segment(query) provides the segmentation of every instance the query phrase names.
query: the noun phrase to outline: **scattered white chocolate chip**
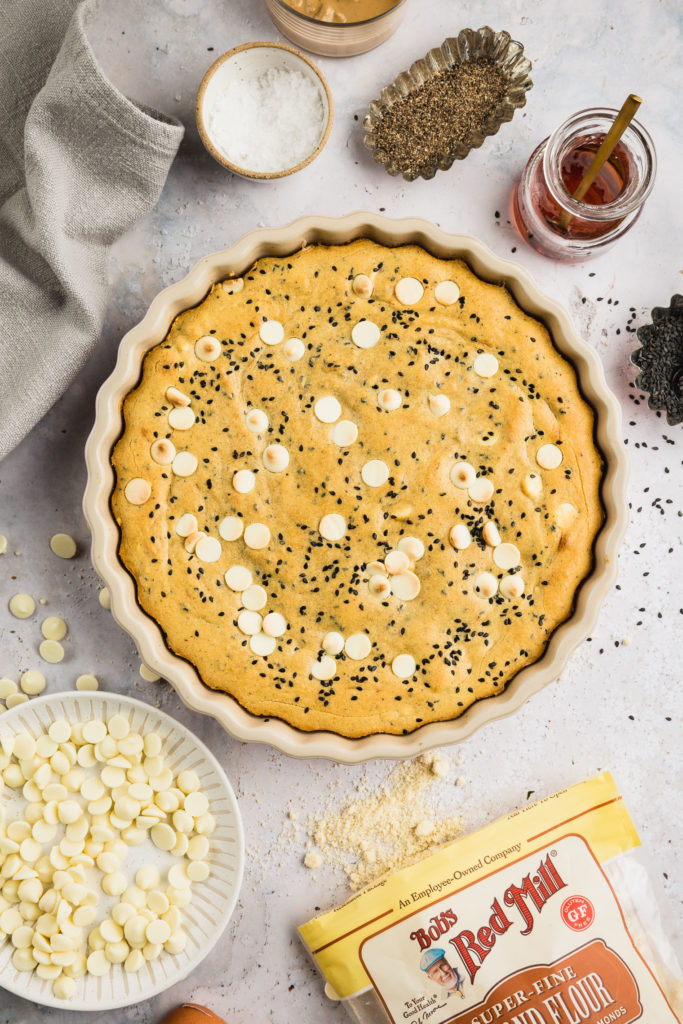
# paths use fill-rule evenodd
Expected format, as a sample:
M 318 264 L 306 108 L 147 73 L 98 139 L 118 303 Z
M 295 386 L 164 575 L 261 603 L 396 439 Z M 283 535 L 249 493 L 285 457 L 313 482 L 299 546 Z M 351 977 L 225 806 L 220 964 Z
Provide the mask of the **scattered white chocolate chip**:
M 412 306 L 418 303 L 424 294 L 424 288 L 420 281 L 411 277 L 407 277 L 399 280 L 395 286 L 395 296 L 400 303 L 405 306 Z
M 18 693 L 18 686 L 14 681 L 7 677 L 2 677 L 0 680 L 0 699 L 5 700 L 9 695 Z
M 386 570 L 383 561 L 374 560 L 366 564 L 365 569 L 367 575 L 371 576 L 378 573 L 381 574 L 385 574 Z
M 346 638 L 344 646 L 344 652 L 351 660 L 363 660 L 368 656 L 371 650 L 371 642 L 368 636 L 364 633 L 355 633 Z
M 141 478 L 133 478 L 126 484 L 124 492 L 126 498 L 129 503 L 138 506 L 143 504 L 151 497 L 151 486 L 148 481 Z
M 7 538 L 4 534 L 0 534 L 0 555 L 5 554 L 7 550 L 8 544 Z
M 29 697 L 25 692 L 23 693 L 10 694 L 6 699 L 6 705 L 8 709 L 11 709 L 29 701 Z M 43 689 L 34 691 L 38 693 L 42 692 Z
M 267 594 L 265 589 L 261 586 L 257 584 L 253 584 L 242 591 L 242 603 L 245 608 L 252 611 L 260 611 L 267 605 Z
M 398 550 L 404 552 L 413 563 L 420 560 L 425 555 L 425 548 L 424 544 L 418 537 L 407 536 L 400 539 L 397 545 Z
M 336 675 L 337 667 L 335 659 L 327 654 L 323 654 L 318 660 L 313 663 L 310 670 L 310 674 L 315 678 L 321 681 L 332 679 Z
M 188 430 L 194 425 L 196 418 L 194 412 L 189 405 L 184 407 L 175 407 L 168 413 L 168 421 L 169 425 L 172 429 L 181 431 Z
M 518 598 L 522 596 L 524 592 L 524 580 L 520 574 L 515 574 L 503 578 L 500 582 L 499 588 L 501 593 L 505 598 L 510 599 Z
M 77 677 L 76 682 L 76 689 L 80 691 L 94 691 L 99 689 L 99 682 L 96 676 L 90 673 L 86 673 Z
M 449 279 L 438 283 L 435 288 L 434 293 L 436 301 L 442 305 L 451 305 L 455 303 L 460 296 L 460 290 L 457 284 Z
M 284 327 L 278 320 L 268 320 L 263 323 L 259 330 L 259 335 L 264 344 L 271 345 L 276 345 L 282 342 L 284 335 Z
M 522 482 L 522 490 L 527 496 L 536 499 L 542 496 L 543 490 L 543 483 L 541 478 L 538 474 L 532 473 L 527 474 Z
M 400 550 L 392 550 L 387 553 L 384 559 L 384 564 L 387 572 L 391 575 L 401 573 L 410 568 L 410 559 L 407 553 Z
M 379 340 L 381 332 L 379 328 L 374 322 L 363 319 L 357 322 L 353 328 L 351 334 L 352 339 L 356 346 L 363 349 L 368 349 L 375 346 Z
M 255 434 L 262 434 L 268 429 L 269 423 L 268 416 L 262 409 L 252 408 L 246 411 L 245 422 L 248 429 Z
M 416 574 L 409 570 L 392 577 L 391 584 L 392 592 L 400 601 L 410 601 L 415 599 L 419 594 L 421 587 L 420 581 Z
M 222 548 L 219 540 L 213 537 L 203 535 L 196 545 L 195 552 L 200 561 L 207 563 L 213 563 L 220 559 L 222 552 Z
M 471 535 L 469 530 L 464 524 L 460 523 L 454 525 L 449 532 L 449 540 L 452 546 L 458 550 L 465 550 L 471 543 Z
M 218 528 L 220 537 L 227 541 L 233 541 L 239 539 L 243 532 L 243 522 L 238 516 L 226 516 L 220 523 Z
M 250 637 L 249 646 L 253 653 L 260 656 L 267 657 L 273 653 L 277 645 L 276 639 L 261 631 Z
M 244 280 L 241 276 L 233 279 L 229 279 L 222 282 L 222 290 L 228 294 L 236 294 L 240 292 L 244 289 Z
M 180 407 L 188 406 L 190 403 L 190 398 L 176 387 L 171 386 L 167 388 L 165 393 L 168 400 L 174 405 Z
M 477 504 L 484 504 L 490 500 L 494 492 L 494 487 L 489 477 L 481 476 L 476 478 L 468 490 L 468 494 L 471 500 Z
M 430 412 L 436 417 L 439 418 L 445 415 L 450 411 L 451 405 L 450 399 L 446 395 L 440 394 L 433 395 L 429 395 L 428 400 Z
M 21 675 L 20 682 L 21 688 L 24 693 L 33 696 L 42 693 L 46 686 L 46 680 L 44 675 L 38 670 L 27 670 Z M 9 707 L 10 698 L 8 696 L 7 701 Z
M 482 536 L 487 545 L 492 547 L 496 547 L 501 544 L 501 536 L 495 523 L 491 521 L 487 521 L 482 528 Z
M 104 587 L 99 590 L 98 595 L 98 600 L 101 606 L 106 610 L 111 610 L 111 599 L 109 591 L 107 587 Z
M 341 653 L 344 648 L 344 638 L 342 634 L 336 631 L 329 631 L 323 638 L 321 645 L 322 650 L 329 655 L 335 656 Z
M 520 551 L 514 544 L 508 543 L 502 543 L 495 548 L 493 552 L 493 561 L 501 570 L 508 570 L 513 568 L 520 564 Z
M 577 509 L 571 502 L 563 502 L 558 505 L 555 511 L 555 523 L 562 529 L 567 529 L 579 514 Z
M 199 541 L 207 536 L 203 531 L 194 531 L 185 538 L 184 545 L 185 550 L 190 554 L 194 553 Z
M 42 659 L 47 662 L 52 664 L 56 664 L 62 661 L 65 653 L 62 644 L 55 640 L 45 639 L 39 644 L 39 652 Z
M 387 576 L 380 574 L 375 574 L 370 577 L 368 584 L 368 589 L 372 596 L 383 598 L 388 597 L 391 593 L 391 582 Z
M 396 656 L 393 660 L 391 666 L 392 672 L 399 678 L 403 679 L 408 678 L 413 675 L 416 669 L 416 661 L 412 655 L 404 653 Z
M 263 619 L 262 629 L 265 634 L 270 637 L 280 637 L 286 632 L 287 624 L 284 616 L 277 612 L 269 612 Z
M 536 459 L 539 465 L 544 469 L 550 470 L 558 468 L 563 460 L 563 456 L 559 446 L 549 443 L 541 446 L 537 452 Z
M 331 513 L 323 516 L 320 521 L 318 529 L 321 536 L 326 540 L 333 542 L 341 540 L 345 535 L 347 526 L 346 521 L 343 516 L 336 513 Z
M 293 362 L 300 360 L 305 355 L 305 347 L 302 341 L 296 337 L 288 339 L 283 348 L 284 353 L 287 359 Z
M 337 421 L 341 415 L 342 409 L 341 405 L 337 399 L 333 396 L 324 396 L 316 401 L 314 405 L 314 413 L 317 419 L 323 423 L 331 424 Z
M 244 566 L 234 565 L 227 570 L 224 578 L 228 587 L 234 591 L 238 592 L 242 592 L 252 585 L 253 581 L 253 576 L 250 570 Z
M 156 682 L 162 677 L 155 671 L 142 662 L 141 661 L 139 668 L 139 674 L 142 679 L 149 682 Z
M 261 629 L 263 618 L 258 612 L 247 610 L 243 610 L 239 615 L 237 621 L 238 627 L 242 633 L 251 636 L 257 634 Z
M 178 520 L 175 527 L 176 534 L 182 538 L 185 538 L 190 536 L 198 531 L 198 523 L 196 517 L 190 513 L 184 513 Z
M 373 283 L 370 277 L 364 274 L 358 274 L 353 278 L 352 287 L 355 294 L 363 298 L 370 298 L 373 292 Z
M 377 399 L 379 407 L 386 411 L 393 411 L 401 407 L 402 403 L 402 395 L 398 390 L 391 388 L 385 388 L 380 391 Z
M 379 487 L 385 484 L 389 477 L 389 467 L 382 460 L 374 459 L 365 463 L 361 470 L 361 476 L 364 483 L 369 486 L 374 487 Z
M 494 596 L 498 589 L 498 583 L 496 577 L 492 574 L 488 572 L 483 572 L 476 577 L 474 581 L 475 588 L 479 595 L 485 598 L 490 598 Z
M 455 486 L 461 489 L 468 489 L 474 482 L 476 478 L 476 472 L 472 466 L 468 463 L 463 461 L 455 464 L 450 471 L 450 480 Z
M 63 533 L 58 533 L 53 535 L 50 541 L 50 547 L 54 554 L 63 559 L 69 559 L 75 556 L 77 549 L 76 541 L 70 535 Z
M 272 473 L 278 473 L 284 471 L 289 464 L 290 459 L 288 450 L 283 446 L 279 444 L 272 444 L 267 447 L 263 453 L 262 459 L 264 467 Z
M 195 472 L 198 466 L 198 461 L 195 455 L 188 451 L 181 451 L 175 457 L 172 463 L 172 469 L 174 474 L 181 477 L 189 477 Z
M 341 420 L 334 425 L 332 433 L 332 440 L 338 447 L 347 448 L 357 440 L 358 436 L 358 428 L 354 422 L 347 420 Z
M 211 335 L 205 335 L 197 340 L 195 344 L 195 353 L 198 358 L 204 361 L 212 362 L 221 354 L 221 346 L 220 341 Z
M 12 615 L 19 619 L 24 619 L 30 617 L 34 613 L 36 606 L 35 601 L 28 593 L 19 593 L 12 596 L 9 601 L 9 609 Z
M 254 473 L 249 470 L 242 469 L 235 472 L 232 478 L 232 485 L 235 491 L 239 493 L 244 494 L 251 492 L 254 488 L 256 483 L 256 477 Z
M 271 538 L 271 531 L 266 525 L 259 523 L 252 523 L 245 528 L 244 535 L 244 542 L 249 549 L 260 550 L 266 548 L 270 542 Z
M 170 440 L 161 438 L 152 443 L 150 449 L 150 453 L 153 461 L 160 465 L 170 465 L 175 457 L 176 451 L 175 446 Z
M 499 365 L 498 359 L 493 355 L 489 353 L 480 353 L 475 359 L 473 366 L 474 372 L 479 376 L 483 378 L 488 378 L 493 376 L 498 371 Z

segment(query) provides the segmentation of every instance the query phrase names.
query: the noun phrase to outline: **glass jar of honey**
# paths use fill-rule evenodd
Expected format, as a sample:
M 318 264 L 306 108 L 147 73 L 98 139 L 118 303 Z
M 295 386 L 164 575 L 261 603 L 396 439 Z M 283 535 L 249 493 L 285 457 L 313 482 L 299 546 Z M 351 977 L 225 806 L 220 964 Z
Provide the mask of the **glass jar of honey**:
M 651 137 L 637 121 L 632 121 L 583 198 L 577 201 L 573 195 L 618 112 L 609 108 L 581 110 L 567 120 L 533 152 L 513 193 L 512 209 L 514 221 L 523 238 L 541 254 L 560 261 L 579 261 L 599 255 L 630 229 L 637 219 L 653 186 L 656 172 L 656 155 Z

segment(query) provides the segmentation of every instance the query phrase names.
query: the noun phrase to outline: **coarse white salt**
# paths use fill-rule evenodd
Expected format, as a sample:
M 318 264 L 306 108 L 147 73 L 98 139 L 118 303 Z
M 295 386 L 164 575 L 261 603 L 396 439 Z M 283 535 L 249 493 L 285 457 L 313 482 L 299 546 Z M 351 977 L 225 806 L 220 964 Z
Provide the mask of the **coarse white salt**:
M 270 68 L 253 77 L 228 80 L 208 95 L 204 113 L 206 128 L 214 145 L 229 161 L 246 170 L 262 173 L 270 173 L 286 170 L 302 162 L 318 147 L 325 128 L 326 114 L 320 88 L 303 72 L 282 66 Z

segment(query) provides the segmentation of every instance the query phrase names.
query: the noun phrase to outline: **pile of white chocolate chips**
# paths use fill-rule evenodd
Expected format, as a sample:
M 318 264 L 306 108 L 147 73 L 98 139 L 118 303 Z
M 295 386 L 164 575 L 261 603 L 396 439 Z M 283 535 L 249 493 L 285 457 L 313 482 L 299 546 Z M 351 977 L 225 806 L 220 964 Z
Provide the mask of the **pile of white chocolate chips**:
M 75 995 L 77 979 L 87 973 L 103 976 L 117 963 L 127 972 L 136 972 L 163 953 L 178 954 L 185 948 L 186 935 L 181 926 L 181 909 L 190 903 L 192 883 L 206 880 L 210 871 L 207 861 L 215 822 L 195 771 L 184 770 L 175 777 L 162 757 L 162 739 L 156 732 L 133 732 L 125 714 L 115 714 L 107 721 L 70 722 L 59 718 L 37 737 L 25 732 L 0 732 L 0 767 L 3 785 L 24 798 L 23 816 L 0 826 L 0 940 L 7 936 L 14 947 L 12 962 L 17 971 L 35 971 L 40 978 L 52 981 L 55 996 L 66 999 Z M 164 880 L 155 864 L 144 862 L 131 882 L 122 869 L 129 848 L 148 843 L 175 856 Z M 103 917 L 102 903 L 114 903 Z

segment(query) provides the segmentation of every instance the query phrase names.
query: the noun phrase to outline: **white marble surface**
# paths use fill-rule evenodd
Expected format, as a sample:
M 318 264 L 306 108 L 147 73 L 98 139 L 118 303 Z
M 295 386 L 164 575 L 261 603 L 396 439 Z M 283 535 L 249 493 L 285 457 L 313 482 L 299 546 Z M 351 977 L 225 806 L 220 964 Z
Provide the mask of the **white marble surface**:
M 207 157 L 193 124 L 194 95 L 203 72 L 215 56 L 241 41 L 278 38 L 260 0 L 110 0 L 93 31 L 96 47 L 115 80 L 132 96 L 178 115 L 187 124 L 186 138 L 157 209 L 113 253 L 110 309 L 98 351 L 63 399 L 0 468 L 0 531 L 9 537 L 9 552 L 0 559 L 0 675 L 37 667 L 38 618 L 19 622 L 7 613 L 7 598 L 19 589 L 46 599 L 45 612 L 64 616 L 70 625 L 66 660 L 47 670 L 50 692 L 71 686 L 79 672 L 95 671 L 105 687 L 156 702 L 195 730 L 219 757 L 236 787 L 245 823 L 249 854 L 243 896 L 225 938 L 192 976 L 149 1004 L 92 1016 L 102 1022 L 152 1022 L 185 998 L 208 1004 L 232 1024 L 254 1020 L 318 1024 L 343 1017 L 327 1000 L 294 935 L 294 925 L 345 896 L 345 882 L 331 871 L 309 872 L 301 865 L 305 837 L 278 842 L 289 799 L 305 814 L 330 799 L 339 803 L 364 776 L 381 780 L 392 767 L 384 762 L 356 768 L 292 761 L 265 747 L 236 744 L 212 721 L 186 711 L 169 687 L 140 681 L 134 646 L 97 602 L 98 582 L 88 560 L 88 535 L 80 506 L 85 477 L 82 448 L 91 425 L 97 388 L 112 367 L 119 339 L 141 316 L 158 289 L 180 278 L 205 253 L 228 245 L 254 226 L 279 225 L 305 213 L 342 214 L 359 208 L 425 216 L 449 230 L 476 234 L 498 253 L 521 261 L 550 294 L 568 305 L 580 332 L 600 354 L 610 385 L 623 404 L 625 436 L 632 459 L 631 525 L 620 559 L 619 581 L 605 605 L 592 638 L 578 650 L 562 677 L 512 718 L 489 726 L 462 746 L 464 787 L 447 786 L 445 810 L 461 811 L 470 829 L 525 801 L 529 789 L 537 798 L 604 768 L 613 770 L 652 857 L 653 871 L 667 893 L 672 920 L 681 919 L 681 633 L 681 432 L 650 411 L 634 387 L 629 355 L 637 343 L 632 331 L 680 287 L 680 254 L 674 233 L 682 157 L 673 131 L 679 114 L 680 62 L 674 52 L 678 6 L 673 0 L 643 5 L 638 0 L 523 3 L 519 0 L 411 0 L 403 27 L 379 51 L 345 61 L 319 60 L 334 93 L 337 121 L 322 157 L 300 175 L 272 184 L 252 184 L 232 177 Z M 643 95 L 642 119 L 654 135 L 660 163 L 656 188 L 637 227 L 610 253 L 584 266 L 568 267 L 549 263 L 522 245 L 507 219 L 510 188 L 534 145 L 571 112 L 588 105 L 619 105 L 630 90 Z M 510 30 L 532 58 L 534 84 L 526 109 L 480 150 L 433 181 L 406 184 L 373 165 L 361 144 L 359 126 L 366 104 L 391 77 L 449 34 L 486 23 Z M 2 992 L 0 1022 L 68 1024 L 78 1015 L 35 1007 Z M 79 540 L 79 556 L 72 562 L 59 561 L 48 550 L 49 536 L 64 529 Z

